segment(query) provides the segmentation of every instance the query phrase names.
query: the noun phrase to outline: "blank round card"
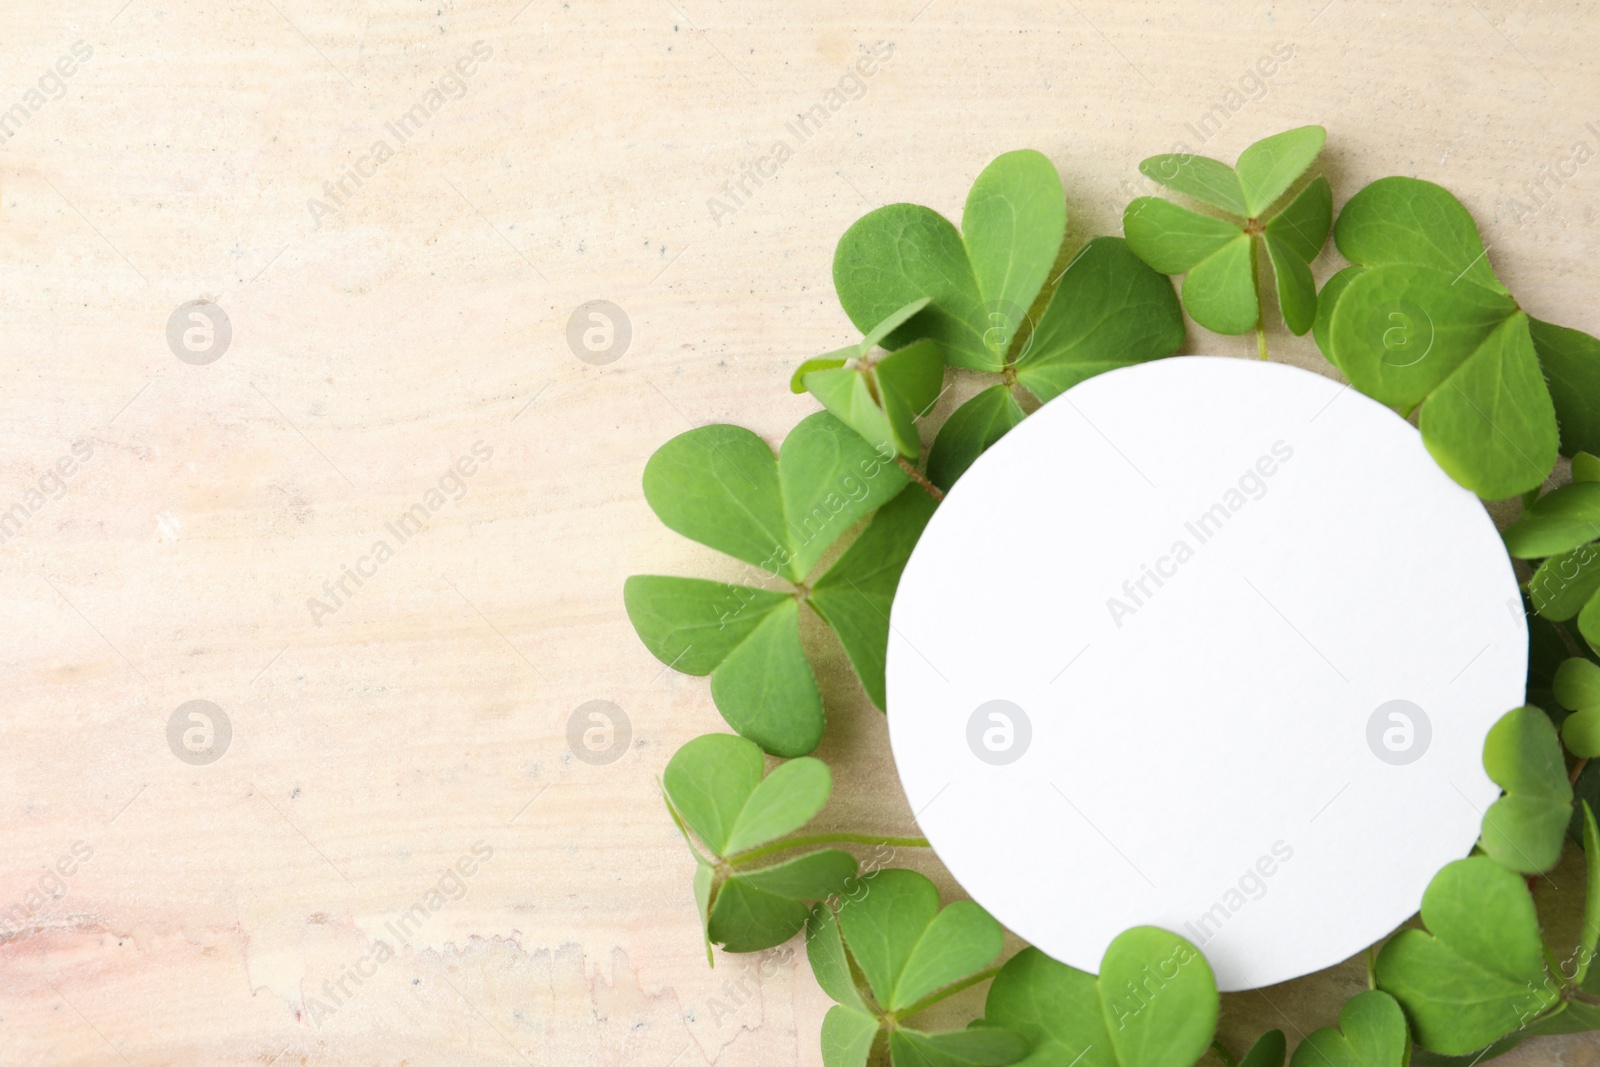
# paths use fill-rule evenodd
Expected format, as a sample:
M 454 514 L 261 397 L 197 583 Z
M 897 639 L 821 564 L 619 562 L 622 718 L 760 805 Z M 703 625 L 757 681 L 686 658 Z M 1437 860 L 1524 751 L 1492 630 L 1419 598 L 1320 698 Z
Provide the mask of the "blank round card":
M 1512 564 L 1484 507 L 1437 466 L 1414 429 L 1389 409 L 1324 377 L 1276 363 L 1184 356 L 1116 370 L 1088 380 L 1044 406 L 980 457 L 946 497 L 914 550 L 894 600 L 887 670 L 890 738 L 899 773 L 915 817 L 940 858 L 972 897 L 1016 933 L 1060 961 L 1094 973 L 1109 942 L 1128 926 L 1155 925 L 1185 936 L 1204 952 L 1223 991 L 1261 987 L 1343 962 L 1415 914 L 1437 869 L 1471 851 L 1483 812 L 1499 795 L 1480 763 L 1490 725 L 1523 701 L 1528 638 Z

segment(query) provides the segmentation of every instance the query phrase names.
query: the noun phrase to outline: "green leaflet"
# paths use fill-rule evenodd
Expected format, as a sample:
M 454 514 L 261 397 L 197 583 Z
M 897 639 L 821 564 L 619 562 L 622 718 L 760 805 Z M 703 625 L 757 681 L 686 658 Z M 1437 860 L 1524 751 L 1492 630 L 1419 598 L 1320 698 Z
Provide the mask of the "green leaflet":
M 1007 386 L 1002 383 L 990 387 L 968 400 L 949 417 L 939 431 L 929 455 L 927 476 L 934 484 L 947 491 L 984 451 L 1022 421 L 1024 413 Z
M 712 697 L 726 721 L 740 733 L 777 755 L 800 756 L 812 750 L 821 738 L 825 722 L 821 696 L 800 641 L 797 601 L 792 595 L 698 579 L 635 574 L 624 583 L 624 602 L 630 619 L 645 646 L 661 661 L 687 674 L 712 674 Z
M 1290 1067 L 1405 1067 L 1409 1059 L 1410 1043 L 1406 1021 L 1399 1004 L 1386 993 L 1375 990 L 1358 994 L 1340 1009 L 1340 1028 L 1325 1028 L 1312 1032 L 1295 1051 Z
M 1282 1030 L 1271 1030 L 1262 1035 L 1239 1062 L 1238 1067 L 1284 1067 L 1287 1054 L 1287 1042 Z
M 1406 929 L 1391 937 L 1377 956 L 1377 986 L 1399 1001 L 1412 1025 L 1415 1041 L 1431 1050 L 1453 1056 L 1474 1052 L 1527 1023 L 1560 1002 L 1559 988 L 1545 967 L 1543 946 L 1531 896 L 1523 877 L 1483 855 L 1450 863 L 1435 876 L 1424 895 L 1420 913 L 1428 931 Z
M 661 446 L 646 465 L 643 482 L 646 499 L 663 523 L 676 532 L 775 574 L 802 581 L 833 542 L 853 524 L 899 492 L 907 476 L 832 415 L 820 411 L 801 421 L 785 439 L 777 459 L 757 435 L 736 426 L 714 425 L 687 431 Z
M 1079 1067 L 1189 1067 L 1206 1051 L 1215 1033 L 1219 1001 L 1212 972 L 1200 952 L 1179 936 L 1151 927 L 1136 927 L 1118 936 L 1107 948 L 1098 978 L 1055 961 L 1035 949 L 1025 949 L 1006 964 L 991 986 L 986 1003 L 986 1022 L 1018 1031 L 1032 1043 L 1034 1053 L 1022 1062 L 1027 1067 L 1048 1067 L 1075 1062 Z
M 1246 148 L 1238 158 L 1235 167 L 1246 204 L 1245 217 L 1259 218 L 1310 166 L 1320 152 L 1326 140 L 1326 130 L 1320 126 L 1311 125 L 1289 130 L 1260 140 Z M 1317 249 L 1322 244 L 1318 238 Z
M 1264 251 L 1274 273 L 1280 310 L 1289 329 L 1298 336 L 1313 327 L 1319 301 L 1309 264 L 1320 254 L 1332 221 L 1331 188 L 1324 177 L 1312 182 L 1284 208 L 1256 226 L 1313 162 L 1327 137 L 1322 126 L 1306 126 L 1268 137 L 1246 148 L 1234 167 L 1203 157 L 1170 154 L 1146 159 L 1139 168 L 1151 179 L 1228 212 L 1237 222 L 1200 214 L 1159 198 L 1141 197 L 1130 203 L 1124 213 L 1124 232 L 1133 251 L 1153 268 L 1166 274 L 1187 273 L 1182 290 L 1184 306 L 1195 321 L 1221 334 L 1241 334 L 1261 325 L 1257 273 L 1260 252 Z
M 1547 323 L 1530 316 L 1529 322 L 1532 339 L 1541 364 L 1560 425 L 1562 453 L 1569 455 L 1600 452 L 1600 341 L 1584 332 Z
M 1506 792 L 1484 815 L 1480 847 L 1501 866 L 1525 874 L 1540 873 L 1551 869 L 1559 858 L 1565 831 L 1571 818 L 1573 796 L 1558 735 L 1544 711 L 1528 705 L 1508 712 L 1491 729 L 1485 741 L 1483 762 L 1489 777 Z
M 807 928 L 807 954 L 819 985 L 836 1003 L 823 1020 L 823 1062 L 830 1067 L 863 1067 L 875 1043 L 885 1039 L 895 1067 L 1013 1064 L 1028 1053 L 1029 1045 L 1018 1033 L 987 1027 L 933 1034 L 905 1027 L 901 1021 L 938 997 L 937 993 L 971 977 L 999 954 L 1003 938 L 999 925 L 976 905 L 962 901 L 940 910 L 936 888 L 922 874 L 887 868 L 858 881 L 835 914 L 825 906 L 813 910 Z
M 1600 538 L 1600 482 L 1575 482 L 1542 496 L 1527 507 L 1519 520 L 1506 528 L 1503 534 L 1508 550 L 1515 558 L 1540 559 L 1561 554 Z
M 909 204 L 891 204 L 865 215 L 847 230 L 836 249 L 833 272 L 840 303 L 856 327 L 866 331 L 909 302 L 927 296 L 930 306 L 885 338 L 893 348 L 923 337 L 937 342 L 951 366 L 994 371 L 1003 369 L 1011 343 L 1033 300 L 1046 281 L 1065 232 L 1066 210 L 1059 176 L 1048 158 L 1026 149 L 997 157 L 980 175 L 968 195 L 961 232 L 931 209 Z
M 1119 238 L 1101 237 L 1091 240 L 1068 265 L 1016 365 L 1018 381 L 1042 401 L 1048 401 L 1082 381 L 1114 368 L 1171 356 L 1183 344 L 1184 330 L 1181 307 L 1169 280 L 1153 270 Z
M 840 904 L 839 922 L 846 944 L 867 981 L 877 1004 L 888 1012 L 903 1012 L 931 993 L 967 977 L 992 962 L 1001 951 L 1003 936 L 999 924 L 975 904 L 961 901 L 940 909 L 937 890 L 931 881 L 916 872 L 890 868 L 863 878 L 863 892 Z
M 870 352 L 885 338 L 926 307 L 930 301 L 924 296 L 898 309 L 866 334 L 860 343 L 802 363 L 791 380 L 792 392 L 809 391 L 825 408 L 865 439 L 881 457 L 899 454 L 914 459 L 921 449 L 916 423 L 936 401 L 942 389 L 943 359 L 936 342 L 920 340 L 874 360 Z
M 890 609 L 901 573 L 936 506 L 931 496 L 912 485 L 879 511 L 861 535 L 811 588 L 810 604 L 837 634 L 872 701 L 880 709 L 886 708 L 885 675 Z
M 687 836 L 690 830 L 710 853 L 709 859 L 696 851 L 695 894 L 709 944 L 716 941 L 731 951 L 755 951 L 784 942 L 802 929 L 810 910 L 807 903 L 840 892 L 856 872 L 856 861 L 849 853 L 824 849 L 761 868 L 738 867 L 738 855 L 791 833 L 812 819 L 825 803 L 831 789 L 831 776 L 824 763 L 805 757 L 786 762 L 763 777 L 765 760 L 758 745 L 737 736 L 714 734 L 695 738 L 677 751 L 663 772 L 663 790 L 670 810 Z
M 1383 402 L 1404 407 L 1423 403 L 1421 427 L 1425 443 L 1455 479 L 1486 498 L 1506 498 L 1541 485 L 1560 451 L 1583 448 L 1600 436 L 1594 400 L 1600 380 L 1600 343 L 1585 334 L 1529 319 L 1494 275 L 1472 217 L 1454 196 L 1434 183 L 1393 176 L 1369 184 L 1345 205 L 1334 228 L 1336 245 L 1361 270 L 1340 273 L 1322 292 L 1315 336 L 1325 355 L 1345 372 L 1357 388 Z
M 1586 659 L 1574 657 L 1564 661 L 1555 674 L 1553 692 L 1558 704 L 1572 712 L 1561 725 L 1561 737 L 1567 749 L 1579 758 L 1588 759 L 1600 756 L 1600 666 Z
M 760 567 L 764 574 L 803 581 L 843 531 L 901 492 L 908 477 L 832 414 L 822 411 L 804 419 L 785 439 L 778 458 L 751 432 L 732 426 L 707 426 L 677 436 L 656 452 L 645 467 L 645 497 L 664 523 L 677 532 Z M 664 663 L 691 674 L 711 674 L 711 695 L 728 724 L 775 755 L 802 756 L 819 743 L 825 723 L 821 696 L 801 643 L 796 595 L 695 579 L 633 575 L 624 585 L 624 599 L 630 618 L 646 647 Z M 882 638 L 861 622 L 857 619 L 838 633 L 869 690 L 882 699 L 881 652 L 873 652 L 888 640 L 885 615 Z M 887 569 L 874 570 L 871 598 L 883 601 Z M 843 619 L 854 605 L 841 593 L 833 616 Z M 844 574 L 860 569 L 859 554 Z

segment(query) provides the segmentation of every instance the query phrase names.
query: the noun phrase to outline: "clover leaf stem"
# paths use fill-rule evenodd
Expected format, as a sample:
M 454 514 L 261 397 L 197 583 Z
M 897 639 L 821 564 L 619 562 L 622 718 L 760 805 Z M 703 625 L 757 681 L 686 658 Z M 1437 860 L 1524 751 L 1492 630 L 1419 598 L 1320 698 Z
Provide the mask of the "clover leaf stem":
M 1265 328 L 1266 304 L 1262 290 L 1261 279 L 1260 260 L 1262 253 L 1261 238 L 1257 232 L 1251 231 L 1251 254 L 1252 284 L 1256 292 L 1258 311 L 1255 329 L 1259 359 L 1264 361 L 1268 359 L 1268 353 Z M 1252 227 L 1256 220 L 1250 220 Z
M 919 848 L 931 847 L 924 837 L 894 837 L 872 834 L 843 832 L 818 834 L 786 839 L 746 850 L 726 858 L 732 866 L 742 866 L 774 853 L 814 845 L 837 843 Z
M 1211 1046 L 1212 1050 L 1223 1063 L 1227 1067 L 1237 1067 L 1238 1063 L 1237 1059 L 1222 1045 L 1220 1038 L 1214 1038 Z
M 917 484 L 932 496 L 936 502 L 942 502 L 944 498 L 944 492 L 930 481 L 912 464 L 902 456 L 896 455 L 896 461 L 900 468 Z

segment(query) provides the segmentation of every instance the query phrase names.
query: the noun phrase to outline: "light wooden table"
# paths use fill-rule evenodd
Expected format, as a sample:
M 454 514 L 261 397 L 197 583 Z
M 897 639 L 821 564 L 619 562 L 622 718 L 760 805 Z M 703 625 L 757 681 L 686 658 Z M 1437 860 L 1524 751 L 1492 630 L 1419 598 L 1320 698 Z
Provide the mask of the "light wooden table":
M 813 405 L 785 389 L 794 364 L 852 336 L 829 282 L 833 241 L 870 206 L 909 199 L 956 215 L 971 178 L 998 152 L 1033 145 L 1062 169 L 1074 236 L 1118 232 L 1121 206 L 1144 190 L 1137 160 L 1180 143 L 1230 159 L 1259 135 L 1314 121 L 1331 130 L 1323 164 L 1341 201 L 1373 177 L 1404 172 L 1447 183 L 1481 220 L 1499 276 L 1540 316 L 1600 333 L 1594 290 L 1600 163 L 1548 184 L 1548 204 L 1523 213 L 1524 187 L 1600 137 L 1599 14 L 1576 3 L 1182 2 L 971 3 L 861 0 L 784 5 L 686 0 L 333 0 L 106 0 L 30 3 L 8 7 L 0 100 L 1 508 L 24 508 L 0 544 L 6 695 L 0 787 L 0 910 L 0 1064 L 816 1064 L 823 1000 L 798 952 L 765 968 L 731 957 L 709 973 L 698 944 L 687 854 L 658 802 L 656 776 L 681 742 L 721 726 L 704 681 L 664 672 L 637 642 L 620 603 L 623 577 L 639 571 L 731 576 L 733 565 L 665 531 L 643 505 L 638 476 L 652 449 L 690 424 L 736 421 L 775 441 Z M 879 715 L 861 699 L 841 657 L 821 641 L 837 789 L 828 824 L 910 832 Z M 1361 978 L 1353 966 L 1227 1002 L 1234 1044 L 1264 1026 L 1323 1026 Z M 731 202 L 725 190 L 880 41 L 894 51 L 777 170 Z M 568 317 L 593 298 L 623 307 L 633 335 L 620 360 L 593 367 L 568 350 Z M 629 748 L 607 766 L 573 758 L 567 719 L 588 700 L 612 700 L 632 721 Z M 166 338 L 176 308 L 204 297 L 227 313 L 232 341 L 214 363 L 180 361 Z M 221 760 L 193 766 L 168 747 L 168 719 L 191 699 L 220 707 L 233 733 Z M 1593 1038 L 1528 1047 L 1505 1063 L 1600 1064 Z M 1193 350 L 1248 355 L 1254 341 L 1194 331 Z M 1272 336 L 1278 358 L 1320 366 L 1309 340 Z M 427 527 L 403 541 L 387 527 L 421 503 Z M 404 945 L 391 960 L 366 956 L 377 938 Z M 416 905 L 404 940 L 385 932 Z

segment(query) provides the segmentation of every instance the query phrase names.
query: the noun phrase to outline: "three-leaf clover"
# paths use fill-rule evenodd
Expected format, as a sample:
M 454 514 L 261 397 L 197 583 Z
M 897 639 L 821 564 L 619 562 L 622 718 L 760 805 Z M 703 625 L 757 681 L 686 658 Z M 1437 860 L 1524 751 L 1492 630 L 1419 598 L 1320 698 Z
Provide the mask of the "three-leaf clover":
M 1053 279 L 1065 235 L 1066 211 L 1059 174 L 1043 154 L 1026 149 L 997 157 L 978 177 L 967 198 L 960 231 L 936 211 L 918 205 L 892 204 L 864 215 L 841 238 L 834 259 L 834 281 L 842 307 L 858 328 L 869 332 L 914 301 L 927 297 L 929 303 L 881 339 L 891 349 L 931 338 L 951 366 L 999 374 L 1002 381 L 975 396 L 945 422 L 929 454 L 928 477 L 947 489 L 982 451 L 1025 417 L 1014 387 L 1045 402 L 1088 377 L 1113 368 L 1173 354 L 1183 341 L 1182 313 L 1169 280 L 1149 268 L 1118 238 L 1091 240 Z
M 1554 694 L 1558 703 L 1571 712 L 1561 724 L 1561 737 L 1568 750 L 1579 758 L 1588 759 L 1600 756 L 1600 666 L 1587 659 L 1575 657 L 1565 660 L 1557 670 L 1554 681 Z
M 1214 159 L 1182 153 L 1153 156 L 1140 163 L 1140 171 L 1152 180 L 1229 214 L 1229 220 L 1202 214 L 1157 197 L 1135 198 L 1124 211 L 1124 231 L 1131 249 L 1156 270 L 1166 274 L 1186 274 L 1182 289 L 1183 306 L 1197 323 L 1221 334 L 1240 334 L 1255 328 L 1265 359 L 1264 314 L 1258 291 L 1259 262 L 1263 247 L 1274 274 L 1280 309 L 1286 326 L 1298 336 L 1310 329 L 1316 316 L 1317 294 L 1310 266 L 1324 245 L 1333 218 L 1331 188 L 1320 176 L 1277 213 L 1268 212 L 1311 165 L 1325 143 L 1326 129 L 1308 125 L 1268 137 L 1246 148 L 1233 167 Z
M 1376 961 L 1377 986 L 1398 1000 L 1412 1024 L 1417 1042 L 1436 1052 L 1458 1055 L 1479 1050 L 1561 1003 L 1560 989 L 1548 970 L 1532 897 L 1523 877 L 1486 856 L 1474 856 L 1448 864 L 1431 881 L 1423 897 L 1420 914 L 1428 930 L 1404 929 L 1385 944 Z
M 1001 953 L 1004 935 L 998 923 L 976 904 L 958 901 L 940 910 L 937 888 L 917 872 L 890 868 L 866 876 L 834 912 L 825 906 L 814 909 L 807 933 L 808 958 L 820 986 L 836 1002 L 822 1021 L 822 1050 L 825 1067 L 862 1067 L 876 1048 L 887 1047 L 896 1067 L 987 1065 L 998 1067 L 1016 1062 L 1028 1054 L 1028 1044 L 1018 1033 L 985 1026 L 950 1032 L 924 1032 L 904 1025 L 904 1021 L 932 1004 L 990 975 L 981 972 Z
M 689 431 L 664 444 L 648 461 L 643 478 L 646 499 L 668 528 L 756 567 L 753 578 L 787 578 L 791 589 L 784 591 L 691 578 L 645 575 L 630 576 L 624 587 L 625 607 L 643 643 L 661 661 L 687 674 L 710 675 L 712 699 L 730 725 L 774 755 L 793 757 L 813 750 L 826 724 L 820 692 L 800 640 L 799 611 L 804 602 L 833 627 L 875 704 L 884 707 L 883 665 L 887 647 L 889 606 L 901 571 L 934 506 L 930 496 L 915 487 L 904 493 L 907 475 L 831 414 L 821 411 L 800 422 L 784 441 L 777 459 L 759 436 L 737 427 L 716 424 Z M 848 528 L 887 502 L 855 542 L 820 577 L 810 577 L 822 556 Z
M 1154 927 L 1134 927 L 1115 938 L 1104 953 L 1098 978 L 1051 959 L 1036 949 L 1026 949 L 1006 963 L 990 988 L 986 1003 L 985 1023 L 1014 1029 L 1032 1042 L 1033 1054 L 1022 1063 L 1030 1067 L 1075 1063 L 1080 1067 L 1191 1067 L 1212 1043 L 1218 1016 L 1219 999 L 1212 970 L 1197 949 L 1179 936 Z
M 1411 1046 L 1404 1014 L 1395 999 L 1383 991 L 1369 990 L 1351 999 L 1341 1008 L 1338 1028 L 1328 1027 L 1311 1032 L 1295 1051 L 1289 1067 L 1407 1067 Z
M 1323 289 L 1316 338 L 1325 355 L 1365 394 L 1408 411 L 1421 404 L 1420 428 L 1427 448 L 1453 478 L 1487 499 L 1507 498 L 1541 485 L 1562 449 L 1593 448 L 1600 431 L 1594 391 L 1600 387 L 1600 341 L 1530 317 L 1494 275 L 1472 216 L 1454 196 L 1436 184 L 1405 177 L 1388 177 L 1369 184 L 1344 205 L 1334 230 L 1336 246 L 1355 265 L 1337 273 Z
M 831 789 L 831 773 L 820 760 L 804 757 L 785 762 L 764 777 L 764 758 L 757 744 L 736 736 L 715 733 L 691 740 L 675 753 L 663 773 L 663 788 L 668 807 L 696 856 L 695 894 L 706 939 L 708 959 L 713 941 L 734 952 L 758 951 L 785 942 L 805 927 L 810 903 L 842 891 L 858 870 L 854 856 L 841 850 L 824 849 L 761 868 L 750 866 L 753 861 L 783 849 L 769 844 L 808 823 L 826 802 Z
M 1541 873 L 1556 865 L 1572 813 L 1573 795 L 1558 734 L 1545 713 L 1537 707 L 1525 706 L 1509 711 L 1489 730 L 1484 747 L 1483 764 L 1490 778 L 1506 792 L 1483 816 L 1480 847 L 1501 866 L 1525 874 Z
M 903 306 L 868 332 L 861 342 L 802 363 L 790 380 L 793 393 L 810 392 L 825 408 L 858 433 L 883 456 L 901 455 L 913 460 L 920 454 L 920 440 L 916 424 L 941 394 L 944 364 L 938 345 L 932 341 L 917 341 L 875 359 L 871 354 L 886 337 L 930 303 L 925 296 Z
M 1600 481 L 1578 480 L 1534 500 L 1525 510 L 1523 517 L 1502 531 L 1509 553 L 1516 558 L 1543 560 L 1528 583 L 1529 596 L 1540 616 L 1558 623 L 1577 618 L 1577 627 L 1590 646 L 1600 654 L 1600 543 Z M 1589 455 L 1582 454 L 1574 460 L 1575 477 L 1590 474 Z

